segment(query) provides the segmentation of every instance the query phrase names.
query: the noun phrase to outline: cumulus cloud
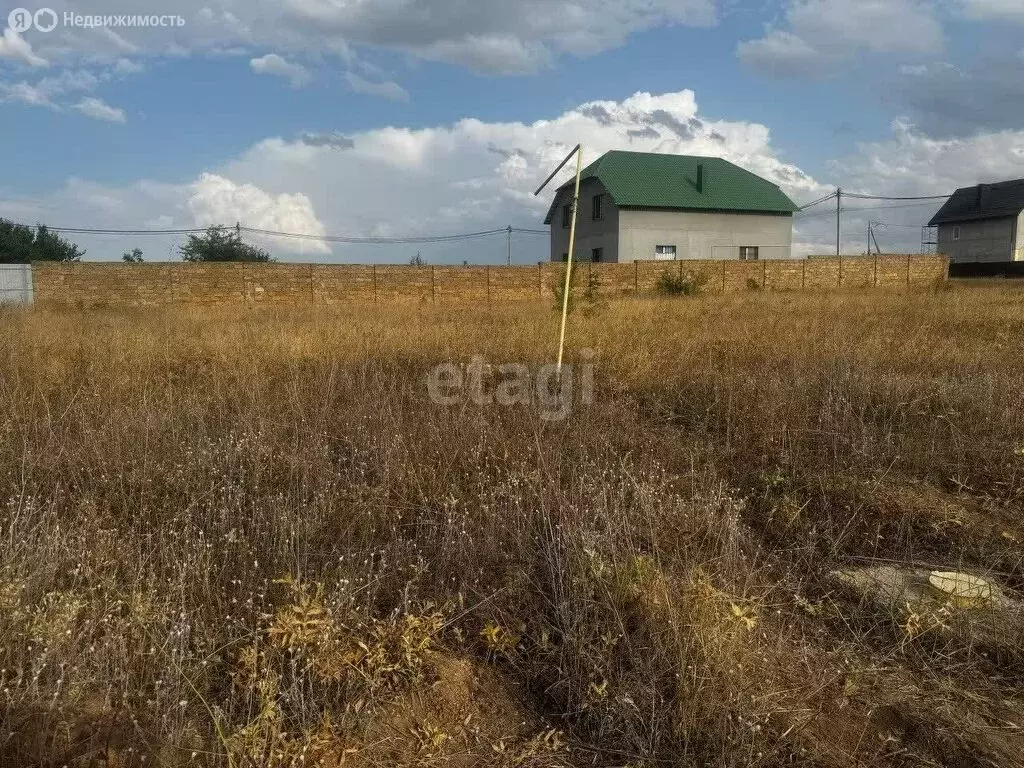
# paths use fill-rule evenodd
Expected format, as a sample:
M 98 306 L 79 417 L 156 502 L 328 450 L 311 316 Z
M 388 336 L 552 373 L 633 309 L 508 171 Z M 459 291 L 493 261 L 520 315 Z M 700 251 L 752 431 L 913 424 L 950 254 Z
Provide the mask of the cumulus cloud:
M 270 194 L 253 184 L 239 183 L 215 174 L 203 173 L 198 180 L 189 187 L 186 206 L 197 226 L 210 226 L 233 222 L 243 222 L 247 226 L 271 231 L 323 236 L 325 231 L 308 197 L 301 193 Z M 331 253 L 327 244 L 313 240 L 298 241 L 297 250 L 301 253 Z M 295 248 L 295 242 L 288 247 Z
M 311 81 L 311 74 L 304 66 L 291 62 L 276 54 L 271 53 L 258 58 L 251 59 L 250 66 L 255 73 L 271 75 L 288 79 L 294 88 L 303 87 Z
M 407 91 L 395 82 L 387 81 L 375 82 L 364 78 L 352 72 L 348 72 L 345 76 L 345 80 L 353 91 L 359 94 L 377 96 L 394 101 L 409 102 L 409 95 Z
M 939 139 L 927 136 L 906 120 L 899 120 L 893 123 L 893 137 L 887 141 L 862 144 L 854 155 L 838 165 L 839 171 L 860 189 L 872 190 L 880 188 L 893 195 L 920 195 L 945 194 L 959 187 L 1024 177 L 1024 130 L 1007 130 L 966 137 Z
M 351 149 L 354 145 L 354 141 L 350 138 L 340 132 L 335 131 L 333 132 L 304 132 L 300 134 L 299 141 L 313 147 L 326 147 L 344 150 Z
M 73 108 L 77 111 L 86 116 L 95 119 L 104 121 L 122 123 L 126 122 L 126 115 L 123 109 L 113 107 L 107 104 L 100 99 L 93 97 L 87 97 L 78 102 Z
M 757 71 L 780 77 L 816 77 L 833 72 L 846 60 L 862 51 L 880 54 L 922 55 L 935 53 L 943 48 L 943 33 L 933 5 L 919 0 L 860 0 L 854 3 L 843 0 L 789 0 L 783 27 L 770 27 L 763 38 L 739 43 L 737 54 L 744 64 Z
M 0 38 L 0 58 L 6 58 L 21 62 L 34 67 L 44 67 L 48 65 L 48 61 L 35 53 L 29 43 L 11 29 L 7 27 Z
M 897 120 L 892 127 L 892 136 L 886 140 L 861 144 L 853 154 L 836 163 L 833 171 L 836 179 L 845 189 L 879 195 L 911 197 L 948 194 L 961 187 L 1024 177 L 1024 131 L 997 131 L 967 137 L 940 139 L 928 136 L 905 120 Z M 844 202 L 843 225 L 844 253 L 864 252 L 868 221 L 881 222 L 876 228 L 879 244 L 885 252 L 915 252 L 921 248 L 922 228 L 941 206 L 942 200 L 900 202 L 849 200 Z M 835 246 L 835 205 L 834 201 L 796 215 L 795 239 L 803 243 L 795 252 L 806 252 L 807 248 L 820 253 L 833 253 Z

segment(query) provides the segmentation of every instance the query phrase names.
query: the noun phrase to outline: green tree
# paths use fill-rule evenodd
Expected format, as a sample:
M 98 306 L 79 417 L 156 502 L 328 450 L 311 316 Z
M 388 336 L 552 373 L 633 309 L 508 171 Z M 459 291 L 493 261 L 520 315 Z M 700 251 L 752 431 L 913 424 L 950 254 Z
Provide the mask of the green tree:
M 200 235 L 190 235 L 186 244 L 178 248 L 184 262 L 269 262 L 273 261 L 269 253 L 255 246 L 243 242 L 239 232 L 223 226 L 213 226 Z
M 85 252 L 76 245 L 50 231 L 43 225 L 38 225 L 35 229 L 0 218 L 0 263 L 30 263 L 34 261 L 49 261 L 72 262 L 80 261 Z
M 125 263 L 132 264 L 139 264 L 144 263 L 143 251 L 138 248 L 134 248 L 132 251 L 124 253 L 122 259 Z

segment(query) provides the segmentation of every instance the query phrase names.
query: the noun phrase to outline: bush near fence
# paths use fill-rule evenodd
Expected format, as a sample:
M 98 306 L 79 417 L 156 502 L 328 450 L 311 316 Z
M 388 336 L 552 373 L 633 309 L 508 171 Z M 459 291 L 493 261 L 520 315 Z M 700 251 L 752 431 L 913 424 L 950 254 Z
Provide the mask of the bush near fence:
M 553 296 L 556 283 L 564 278 L 564 265 L 557 263 L 515 267 L 481 266 L 319 265 L 303 264 L 191 264 L 39 263 L 32 265 L 36 304 L 80 307 L 238 304 L 325 305 L 357 303 L 489 303 L 545 300 Z M 751 290 L 794 291 L 927 287 L 948 277 L 948 259 L 931 255 L 904 255 L 867 258 L 818 258 L 807 260 L 638 262 L 627 264 L 578 263 L 579 275 L 603 297 L 655 294 L 663 274 L 700 279 L 702 292 L 717 293 Z

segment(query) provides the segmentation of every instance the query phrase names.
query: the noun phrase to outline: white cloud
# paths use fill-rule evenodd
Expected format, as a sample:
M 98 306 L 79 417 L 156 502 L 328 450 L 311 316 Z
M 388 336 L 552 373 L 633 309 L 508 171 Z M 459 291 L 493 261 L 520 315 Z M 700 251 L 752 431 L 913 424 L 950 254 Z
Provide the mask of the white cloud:
M 107 104 L 100 99 L 93 97 L 87 97 L 78 102 L 73 108 L 84 115 L 94 119 L 111 122 L 123 123 L 126 122 L 126 115 L 123 109 L 113 107 Z
M 11 29 L 7 27 L 0 38 L 0 58 L 7 58 L 27 64 L 34 67 L 44 67 L 48 65 L 48 61 L 35 53 L 29 43 Z
M 379 96 L 394 101 L 409 102 L 409 95 L 407 91 L 395 82 L 387 81 L 374 82 L 366 79 L 352 72 L 348 72 L 345 76 L 346 81 L 354 92 L 366 95 Z
M 968 138 L 936 139 L 924 134 L 903 119 L 893 123 L 891 138 L 881 141 L 861 144 L 853 154 L 836 163 L 834 169 L 836 182 L 846 189 L 868 194 L 904 197 L 950 194 L 959 187 L 1024 177 L 1024 131 L 1003 131 L 980 134 Z M 865 251 L 868 221 L 881 222 L 875 231 L 881 247 L 885 252 L 917 252 L 921 249 L 922 228 L 942 205 L 943 201 L 884 201 L 845 199 L 843 207 L 843 253 L 856 253 Z M 835 202 L 831 201 L 796 216 L 795 239 L 803 243 L 795 252 L 834 253 L 835 244 Z
M 514 35 L 496 33 L 481 35 L 469 35 L 460 39 L 443 39 L 416 48 L 417 55 L 429 60 L 447 61 L 458 63 L 474 71 L 484 73 L 521 74 L 533 74 L 552 65 L 554 54 L 544 42 L 524 40 Z
M 41 106 L 59 108 L 54 99 L 65 94 L 90 91 L 96 88 L 100 81 L 95 75 L 85 70 L 68 69 L 54 76 L 45 77 L 33 84 L 23 81 L 11 84 L 0 83 L 0 101 L 16 101 L 32 106 Z
M 927 195 L 948 193 L 959 187 L 1024 177 L 1024 131 L 1011 130 L 982 134 L 965 138 L 937 139 L 929 137 L 904 120 L 893 123 L 893 137 L 887 141 L 861 144 L 856 153 L 838 166 L 840 172 L 860 189 L 872 190 L 880 188 L 893 195 Z
M 741 42 L 738 48 L 738 55 L 742 62 L 754 70 L 777 77 L 812 77 L 828 75 L 834 64 L 834 53 L 819 49 L 792 32 L 780 30 L 771 30 L 765 37 L 758 40 Z
M 121 75 L 125 75 L 138 74 L 145 71 L 145 66 L 142 64 L 133 60 L 125 58 L 119 58 L 114 65 L 114 73 Z
M 325 232 L 308 197 L 302 193 L 273 195 L 252 184 L 239 183 L 215 174 L 203 173 L 197 181 L 189 187 L 186 206 L 198 226 L 208 226 L 241 221 L 247 226 L 259 229 L 323 236 Z M 329 248 L 325 243 L 314 241 L 293 241 L 285 247 L 295 248 L 298 243 L 299 253 L 331 253 Z
M 253 71 L 258 74 L 266 74 L 286 78 L 291 82 L 292 87 L 297 88 L 307 85 L 311 80 L 311 74 L 306 68 L 299 64 L 291 62 L 276 54 L 271 53 L 259 58 L 251 58 L 250 65 Z
M 970 18 L 978 20 L 1006 20 L 1024 22 L 1024 4 L 1019 0 L 960 0 L 964 14 Z
M 763 38 L 740 43 L 736 51 L 742 62 L 755 70 L 782 77 L 799 76 L 814 77 L 833 72 L 843 61 L 861 52 L 883 54 L 922 55 L 940 51 L 944 44 L 941 25 L 936 17 L 934 5 L 918 0 L 789 0 L 783 28 L 769 28 Z

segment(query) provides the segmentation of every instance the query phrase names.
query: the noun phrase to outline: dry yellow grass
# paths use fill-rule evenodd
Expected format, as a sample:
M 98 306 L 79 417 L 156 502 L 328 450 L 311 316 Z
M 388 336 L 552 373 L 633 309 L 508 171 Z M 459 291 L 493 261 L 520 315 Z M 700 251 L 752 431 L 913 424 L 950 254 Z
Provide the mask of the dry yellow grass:
M 596 395 L 562 422 L 542 422 L 538 405 L 431 404 L 425 377 L 440 362 L 543 365 L 554 359 L 557 317 L 549 305 L 449 310 L 421 307 L 320 311 L 0 312 L 0 690 L 3 694 L 0 764 L 14 766 L 292 766 L 1021 765 L 1024 752 L 1024 625 L 894 605 L 892 612 L 835 585 L 831 570 L 892 562 L 982 574 L 1012 599 L 1024 584 L 1024 377 L 1022 293 L 1010 287 L 957 285 L 934 293 L 767 294 L 612 302 L 571 322 L 569 363 L 595 349 Z

